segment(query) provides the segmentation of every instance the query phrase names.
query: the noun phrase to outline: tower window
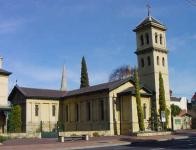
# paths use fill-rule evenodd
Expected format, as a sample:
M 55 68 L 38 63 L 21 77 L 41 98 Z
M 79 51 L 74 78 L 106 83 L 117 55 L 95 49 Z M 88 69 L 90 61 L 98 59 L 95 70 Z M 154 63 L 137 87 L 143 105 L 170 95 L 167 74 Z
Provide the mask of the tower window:
M 162 34 L 160 34 L 160 43 L 162 46 Z
M 158 43 L 158 36 L 156 32 L 155 35 L 155 43 Z
M 144 67 L 144 60 L 145 59 L 141 58 L 141 66 Z
M 150 56 L 147 57 L 148 64 L 150 67 L 151 63 Z
M 143 104 L 143 109 L 144 119 L 146 119 L 146 104 Z
M 140 37 L 141 45 L 144 45 L 144 39 L 142 34 Z
M 159 62 L 159 56 L 157 56 L 157 65 L 161 64 Z
M 148 33 L 145 34 L 146 40 L 146 44 L 149 44 L 149 37 Z
M 163 56 L 162 61 L 162 65 L 165 66 L 165 60 Z

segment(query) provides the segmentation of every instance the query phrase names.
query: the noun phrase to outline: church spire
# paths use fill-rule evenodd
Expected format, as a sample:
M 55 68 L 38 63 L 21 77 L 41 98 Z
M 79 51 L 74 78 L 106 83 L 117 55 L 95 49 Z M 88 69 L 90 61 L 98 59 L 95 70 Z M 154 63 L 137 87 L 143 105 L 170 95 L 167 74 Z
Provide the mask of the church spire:
M 61 86 L 60 90 L 62 91 L 66 91 L 67 89 L 67 84 L 66 71 L 65 65 L 63 66 L 62 77 L 61 82 Z

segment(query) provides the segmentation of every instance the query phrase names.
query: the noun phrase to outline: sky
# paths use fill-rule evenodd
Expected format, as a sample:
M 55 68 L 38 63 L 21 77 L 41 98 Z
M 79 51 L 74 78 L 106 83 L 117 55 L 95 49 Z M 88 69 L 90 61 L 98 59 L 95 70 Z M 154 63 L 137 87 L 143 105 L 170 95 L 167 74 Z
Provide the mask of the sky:
M 0 0 L 0 54 L 4 59 L 4 63 L 3 68 L 13 73 L 10 77 L 10 91 L 16 83 L 20 86 L 39 88 L 59 89 L 63 65 L 65 64 L 67 70 L 68 90 L 79 88 L 80 84 L 80 66 L 82 56 L 85 56 L 89 74 L 90 84 L 93 85 L 108 81 L 109 74 L 117 67 L 128 64 L 133 67 L 137 65 L 136 56 L 134 53 L 136 46 L 135 34 L 132 30 L 147 16 L 147 10 L 146 5 L 149 0 L 27 0 Z M 196 0 L 150 0 L 151 10 L 151 15 L 167 26 L 167 46 L 169 50 L 169 69 L 170 87 L 173 91 L 173 95 L 178 97 L 185 96 L 190 99 L 194 92 L 196 92 Z

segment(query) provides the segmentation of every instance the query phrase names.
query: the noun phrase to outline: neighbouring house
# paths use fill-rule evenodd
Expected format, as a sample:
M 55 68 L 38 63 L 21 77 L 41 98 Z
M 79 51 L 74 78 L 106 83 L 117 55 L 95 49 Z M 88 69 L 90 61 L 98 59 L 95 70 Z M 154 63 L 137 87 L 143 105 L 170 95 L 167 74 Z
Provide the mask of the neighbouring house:
M 178 116 L 173 117 L 173 130 L 189 129 L 193 128 L 192 127 L 192 117 L 189 112 L 188 114 L 186 110 L 182 110 Z
M 7 132 L 7 126 L 8 112 L 10 111 L 10 107 L 8 103 L 8 89 L 9 79 L 9 74 L 10 76 L 11 72 L 9 72 L 3 69 L 3 59 L 4 58 L 0 57 L 0 133 L 4 133 Z
M 194 104 L 196 104 L 196 92 L 195 92 L 191 99 L 191 103 Z
M 185 110 L 187 113 L 187 105 L 188 101 L 186 97 L 178 97 L 180 98 L 174 97 L 172 96 L 170 99 L 170 104 L 172 105 L 173 104 L 179 106 L 180 109 L 181 107 L 181 110 Z
M 66 90 L 66 84 L 62 84 L 61 89 L 65 90 L 58 90 L 38 89 L 23 87 L 16 85 L 13 89 L 9 96 L 9 101 L 14 104 L 19 104 L 22 109 L 22 121 L 23 131 L 28 132 L 35 132 L 41 129 L 45 131 L 53 131 L 58 120 L 62 125 L 65 132 L 72 131 L 72 134 L 77 133 L 84 133 L 85 131 L 92 132 L 97 132 L 100 134 L 109 135 L 130 134 L 139 131 L 136 100 L 135 95 L 135 87 L 134 89 L 135 81 L 130 77 L 125 79 L 96 85 L 74 90 Z M 137 48 L 135 52 L 137 56 L 139 78 L 141 82 L 141 90 L 140 88 L 142 110 L 144 114 L 144 118 L 145 130 L 151 130 L 150 126 L 151 108 L 152 101 L 156 106 L 153 108 L 159 113 L 159 73 L 161 72 L 163 77 L 166 103 L 168 109 L 170 109 L 169 76 L 168 78 L 168 52 L 166 44 L 166 26 L 161 23 L 150 15 L 149 15 L 133 30 L 136 34 L 136 38 Z M 171 118 L 167 127 L 171 128 Z M 67 80 L 62 77 L 62 82 Z
M 189 110 L 192 117 L 192 128 L 196 129 L 196 94 L 195 92 L 193 96 L 192 96 L 190 110 Z

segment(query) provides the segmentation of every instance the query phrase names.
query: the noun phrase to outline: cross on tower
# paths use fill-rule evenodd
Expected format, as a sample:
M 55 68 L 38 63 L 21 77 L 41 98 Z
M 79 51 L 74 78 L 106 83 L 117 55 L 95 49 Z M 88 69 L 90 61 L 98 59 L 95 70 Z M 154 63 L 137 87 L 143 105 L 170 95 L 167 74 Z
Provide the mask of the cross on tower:
M 148 12 L 148 16 L 150 16 L 150 11 L 151 7 L 149 3 L 146 5 Z

